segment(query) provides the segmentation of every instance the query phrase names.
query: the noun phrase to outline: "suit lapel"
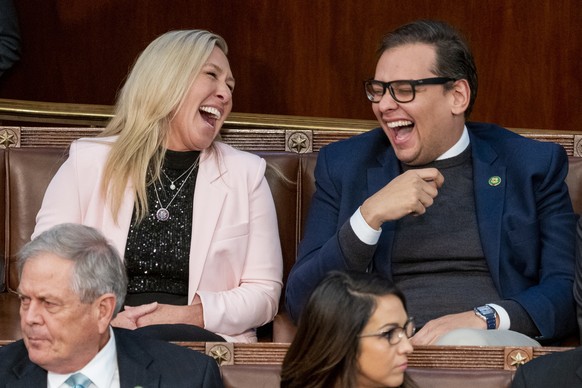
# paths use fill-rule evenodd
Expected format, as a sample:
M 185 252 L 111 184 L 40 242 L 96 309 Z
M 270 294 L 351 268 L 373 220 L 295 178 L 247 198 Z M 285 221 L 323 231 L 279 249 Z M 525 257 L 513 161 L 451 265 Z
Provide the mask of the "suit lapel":
M 377 160 L 379 164 L 371 167 L 367 169 L 368 187 L 368 197 L 376 193 L 389 182 L 400 174 L 400 163 L 397 158 L 392 147 L 388 147 L 378 155 Z M 374 265 L 381 270 L 381 272 L 387 274 L 391 273 L 390 269 L 391 265 L 391 260 L 390 260 L 395 230 L 396 222 L 393 221 L 382 224 L 382 232 L 374 258 Z
M 17 380 L 7 382 L 6 387 L 9 388 L 30 388 L 47 387 L 47 372 L 43 369 L 29 360 L 27 355 L 21 362 L 12 368 Z M 24 344 L 22 344 L 23 348 Z
M 501 223 L 505 200 L 506 184 L 506 166 L 496 164 L 497 154 L 488 144 L 475 137 L 469 132 L 471 139 L 473 166 L 473 181 L 476 212 L 482 248 L 490 269 L 495 284 L 498 290 L 502 290 L 499 283 L 499 264 L 501 229 Z
M 121 387 L 133 387 L 140 386 L 146 388 L 150 388 L 159 387 L 161 377 L 159 373 L 149 366 L 155 361 L 150 354 L 134 340 L 128 339 L 128 334 L 118 329 L 114 329 L 118 364 Z
M 220 179 L 227 171 L 227 167 L 220 159 L 220 150 L 218 145 L 214 153 L 203 152 L 201 159 L 200 166 L 196 182 L 196 187 L 194 195 L 193 218 L 190 269 L 188 300 L 192 301 L 195 292 L 198 288 L 201 276 L 213 236 L 216 230 L 216 228 L 226 195 L 226 191 L 220 183 Z
M 379 164 L 372 166 L 368 168 L 368 197 L 374 194 L 386 185 L 390 181 L 400 174 L 400 165 L 392 147 L 388 147 L 385 151 L 378 155 L 377 160 Z

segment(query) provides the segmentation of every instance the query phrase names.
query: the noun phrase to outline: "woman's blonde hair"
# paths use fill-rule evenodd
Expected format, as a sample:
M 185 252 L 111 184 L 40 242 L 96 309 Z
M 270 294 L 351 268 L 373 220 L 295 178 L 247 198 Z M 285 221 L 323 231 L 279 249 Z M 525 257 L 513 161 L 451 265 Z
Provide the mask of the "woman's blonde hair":
M 165 33 L 153 41 L 139 56 L 118 96 L 114 116 L 103 132 L 101 136 L 119 136 L 111 150 L 105 166 L 101 190 L 104 197 L 111 201 L 113 216 L 116 221 L 126 187 L 130 184 L 135 194 L 135 208 L 138 222 L 142 220 L 149 214 L 146 192 L 147 186 L 158 179 L 165 154 L 165 146 L 169 131 L 169 124 L 174 114 L 179 108 L 194 80 L 199 73 L 215 46 L 219 47 L 226 55 L 228 51 L 227 45 L 223 38 L 213 33 L 203 30 L 182 30 Z M 152 169 L 152 175 L 147 182 L 148 167 Z

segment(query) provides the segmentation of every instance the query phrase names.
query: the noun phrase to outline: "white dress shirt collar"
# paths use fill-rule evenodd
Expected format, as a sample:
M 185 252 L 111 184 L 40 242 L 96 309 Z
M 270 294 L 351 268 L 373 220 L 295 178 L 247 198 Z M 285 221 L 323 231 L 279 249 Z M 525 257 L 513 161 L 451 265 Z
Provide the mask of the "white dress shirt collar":
M 460 154 L 468 147 L 470 143 L 470 139 L 468 134 L 468 130 L 465 125 L 462 134 L 460 138 L 455 145 L 454 145 L 447 151 L 435 160 L 442 160 L 454 157 Z

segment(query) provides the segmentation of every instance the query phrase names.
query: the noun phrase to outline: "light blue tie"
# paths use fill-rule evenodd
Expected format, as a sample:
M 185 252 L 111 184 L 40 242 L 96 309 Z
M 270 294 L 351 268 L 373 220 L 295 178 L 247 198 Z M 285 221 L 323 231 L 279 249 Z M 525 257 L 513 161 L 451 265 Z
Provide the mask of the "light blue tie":
M 81 373 L 77 373 L 72 375 L 64 382 L 67 384 L 71 387 L 74 388 L 87 388 L 91 385 L 91 380 L 86 376 Z

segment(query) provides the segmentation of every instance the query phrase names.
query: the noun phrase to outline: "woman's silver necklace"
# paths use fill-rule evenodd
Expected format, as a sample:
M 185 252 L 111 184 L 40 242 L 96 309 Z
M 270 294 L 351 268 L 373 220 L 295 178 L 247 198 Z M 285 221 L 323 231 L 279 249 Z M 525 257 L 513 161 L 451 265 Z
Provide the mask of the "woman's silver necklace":
M 186 177 L 174 195 L 166 206 L 163 205 L 160 199 L 155 182 L 154 185 L 154 189 L 157 201 L 160 207 L 156 212 L 155 217 L 160 221 L 167 221 L 171 217 L 168 209 L 174 200 L 178 195 L 184 186 L 190 176 L 195 169 L 198 164 L 199 156 L 191 167 L 186 170 L 180 177 L 187 173 Z M 170 180 L 171 184 L 170 188 L 173 190 L 175 189 L 174 183 Z M 174 188 L 171 187 L 174 186 Z
M 189 170 L 192 166 L 191 167 L 184 171 L 180 176 L 173 180 L 167 175 L 163 169 L 161 171 L 164 176 L 170 181 L 170 188 L 171 190 L 175 190 L 176 188 L 175 184 L 173 183 L 179 181 Z M 198 158 L 194 163 L 195 165 L 198 161 Z

